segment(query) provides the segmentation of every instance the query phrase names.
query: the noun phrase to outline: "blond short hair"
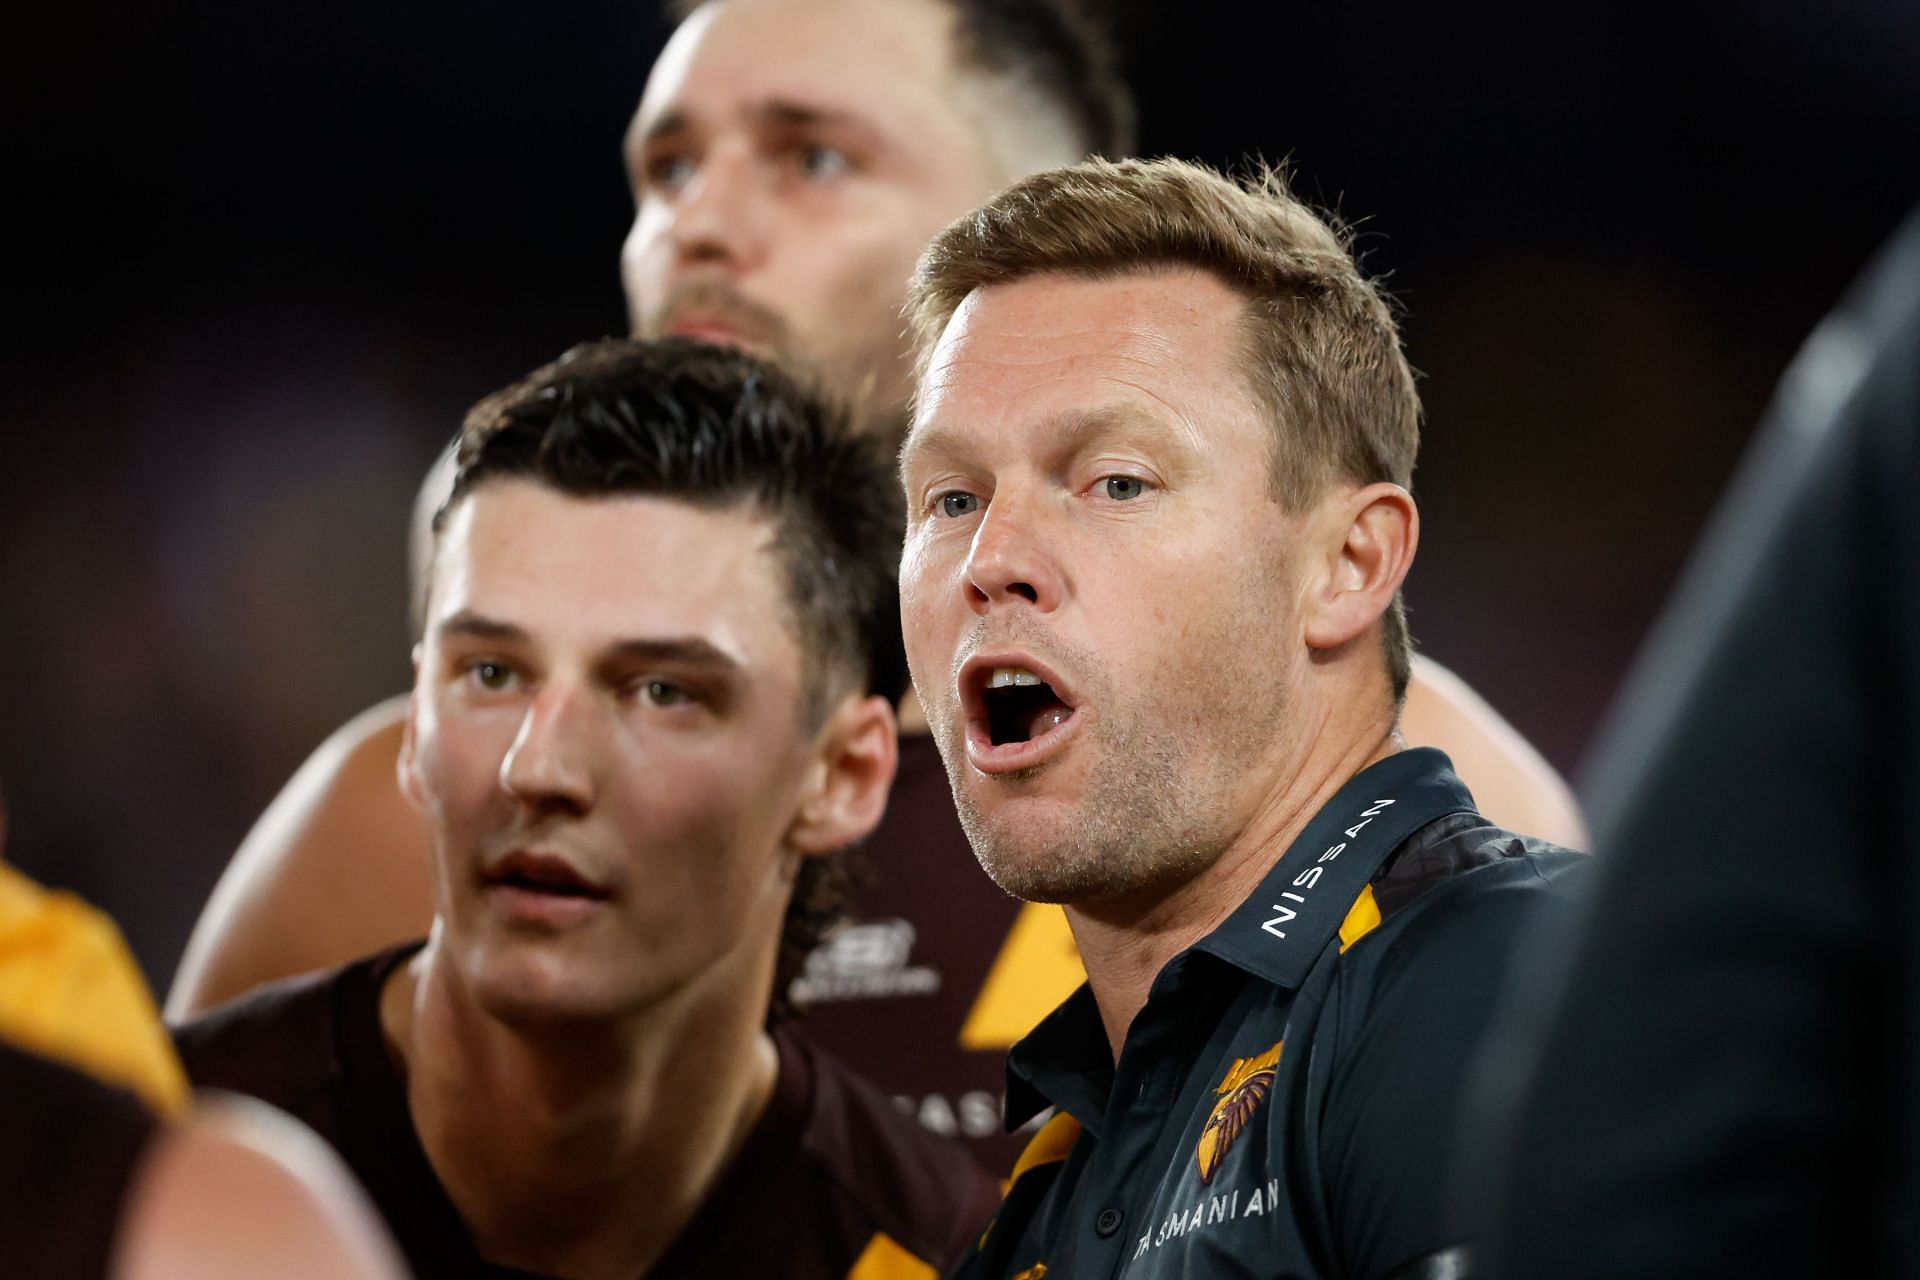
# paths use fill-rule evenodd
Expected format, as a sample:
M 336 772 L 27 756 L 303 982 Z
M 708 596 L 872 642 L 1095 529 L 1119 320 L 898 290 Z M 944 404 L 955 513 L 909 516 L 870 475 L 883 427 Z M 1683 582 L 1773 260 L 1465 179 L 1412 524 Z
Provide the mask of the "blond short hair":
M 1359 270 L 1344 231 L 1293 197 L 1281 172 L 1265 166 L 1241 183 L 1193 162 L 1165 159 L 1088 162 L 1027 177 L 946 228 L 921 256 L 906 309 L 921 375 L 945 327 L 966 297 L 978 289 L 1049 273 L 1101 280 L 1151 270 L 1197 268 L 1215 276 L 1246 299 L 1246 370 L 1251 390 L 1273 425 L 1272 492 L 1284 511 L 1300 512 L 1337 482 L 1410 484 L 1418 445 L 1420 410 L 1414 375 L 1402 351 L 1392 304 Z M 1396 699 L 1404 695 L 1412 647 L 1398 596 L 1383 618 L 1383 643 Z

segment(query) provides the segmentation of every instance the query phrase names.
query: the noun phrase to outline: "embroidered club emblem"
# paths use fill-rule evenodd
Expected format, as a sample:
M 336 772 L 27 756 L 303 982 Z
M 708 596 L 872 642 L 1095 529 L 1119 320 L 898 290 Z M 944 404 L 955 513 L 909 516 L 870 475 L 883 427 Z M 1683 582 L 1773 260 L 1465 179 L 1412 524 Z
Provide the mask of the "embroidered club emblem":
M 1271 1049 L 1251 1059 L 1236 1059 L 1216 1091 L 1218 1097 L 1197 1143 L 1196 1158 L 1202 1183 L 1210 1184 L 1226 1154 L 1272 1089 L 1282 1046 L 1277 1042 Z

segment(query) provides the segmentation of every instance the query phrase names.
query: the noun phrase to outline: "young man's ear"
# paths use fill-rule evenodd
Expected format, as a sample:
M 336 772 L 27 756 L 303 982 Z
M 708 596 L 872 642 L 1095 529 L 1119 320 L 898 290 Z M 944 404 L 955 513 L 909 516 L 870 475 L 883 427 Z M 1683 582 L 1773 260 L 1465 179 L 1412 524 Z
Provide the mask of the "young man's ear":
M 403 724 L 403 737 L 396 763 L 396 771 L 399 788 L 417 810 L 424 811 L 424 792 L 420 782 L 417 765 L 417 720 L 419 712 L 419 673 L 423 647 L 416 642 L 412 651 L 414 686 L 409 695 L 406 715 Z
M 1323 574 L 1310 586 L 1305 605 L 1305 637 L 1309 645 L 1322 651 L 1337 648 L 1365 633 L 1387 611 L 1410 569 L 1418 542 L 1419 522 L 1417 508 L 1409 492 L 1397 484 L 1379 482 L 1328 498 L 1312 521 L 1323 556 Z
M 898 760 L 898 729 L 891 704 L 884 697 L 848 695 L 830 715 L 819 735 L 814 769 L 806 783 L 798 810 L 787 833 L 788 844 L 804 856 L 825 856 L 869 835 L 883 815 Z

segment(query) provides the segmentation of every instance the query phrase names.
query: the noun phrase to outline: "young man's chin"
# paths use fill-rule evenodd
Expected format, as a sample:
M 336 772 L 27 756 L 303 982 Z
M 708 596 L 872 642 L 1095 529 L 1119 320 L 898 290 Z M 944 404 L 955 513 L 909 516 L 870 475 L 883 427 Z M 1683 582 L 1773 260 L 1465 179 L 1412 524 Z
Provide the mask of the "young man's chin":
M 560 947 L 509 943 L 498 946 L 480 946 L 469 953 L 467 978 L 475 1001 L 488 1015 L 506 1025 L 527 1031 L 609 1021 L 629 1011 L 644 999 L 644 993 L 611 989 L 621 965 L 608 958 L 563 954 Z

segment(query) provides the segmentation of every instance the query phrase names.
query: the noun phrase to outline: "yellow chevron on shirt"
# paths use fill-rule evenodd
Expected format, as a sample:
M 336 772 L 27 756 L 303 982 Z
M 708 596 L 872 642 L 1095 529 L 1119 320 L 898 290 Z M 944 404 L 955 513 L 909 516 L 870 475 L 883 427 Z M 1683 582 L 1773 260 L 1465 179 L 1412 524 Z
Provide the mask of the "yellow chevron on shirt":
M 178 1114 L 189 1098 L 188 1084 L 150 992 L 117 928 L 107 916 L 72 894 L 46 890 L 13 868 L 0 863 L 0 1036 L 20 1047 L 82 1070 L 104 1082 L 130 1089 L 162 1114 Z
M 936 1268 L 918 1257 L 883 1232 L 875 1234 L 847 1275 L 847 1280 L 939 1280 Z
M 1343 953 L 1382 922 L 1382 915 L 1370 884 L 1362 888 L 1339 929 L 1340 945 L 1339 951 Z

